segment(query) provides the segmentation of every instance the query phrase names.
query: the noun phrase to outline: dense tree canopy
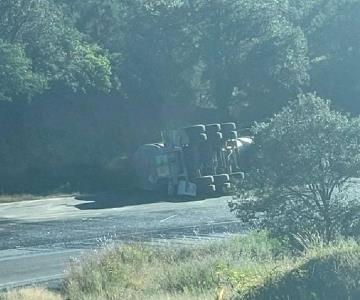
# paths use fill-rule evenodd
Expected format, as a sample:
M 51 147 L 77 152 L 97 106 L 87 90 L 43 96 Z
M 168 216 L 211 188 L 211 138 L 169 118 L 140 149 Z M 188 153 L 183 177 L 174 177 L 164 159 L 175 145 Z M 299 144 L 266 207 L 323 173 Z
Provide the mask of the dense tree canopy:
M 289 10 L 287 6 L 275 1 L 210 1 L 153 1 L 145 3 L 141 1 L 94 1 L 76 1 L 67 8 L 75 15 L 77 28 L 111 53 L 115 76 L 122 82 L 124 90 L 128 96 L 147 103 L 152 100 L 160 102 L 169 101 L 190 102 L 209 107 L 218 107 L 225 112 L 232 106 L 266 104 L 269 109 L 274 101 L 275 107 L 287 100 L 289 95 L 293 95 L 308 83 L 309 60 L 307 54 L 307 41 L 301 29 L 293 24 L 283 11 Z
M 349 98 L 355 97 L 358 89 L 356 60 L 359 47 L 357 28 L 360 3 L 356 0 L 331 1 L 317 0 L 310 1 L 238 0 L 223 1 L 183 0 L 123 1 L 15 0 L 3 0 L 0 5 L 0 36 L 2 47 L 1 59 L 5 61 L 7 66 L 14 63 L 13 74 L 7 79 L 15 85 L 23 75 L 22 86 L 7 93 L 6 97 L 13 98 L 23 94 L 30 97 L 44 89 L 66 86 L 76 91 L 96 88 L 103 91 L 122 90 L 131 100 L 145 101 L 178 101 L 218 107 L 224 111 L 235 106 L 242 111 L 247 111 L 246 107 L 266 104 L 265 107 L 274 111 L 300 91 L 311 89 L 320 91 L 328 96 L 336 96 L 335 102 L 346 109 L 351 105 Z M 17 60 L 6 54 L 8 47 L 15 47 Z M 344 89 L 350 97 L 344 98 Z M 16 72 L 27 68 L 28 72 Z
M 109 90 L 111 86 L 110 79 L 111 72 L 109 60 L 102 54 L 102 50 L 86 42 L 81 33 L 77 31 L 59 7 L 51 1 L 45 0 L 6 0 L 0 2 L 0 25 L 1 53 L 0 57 L 1 63 L 1 73 L 6 77 L 0 83 L 8 87 L 2 91 L 3 96 L 9 98 L 30 97 L 47 89 L 56 88 L 65 86 L 75 91 L 91 87 L 102 90 Z
M 0 5 L 0 100 L 0 112 L 6 119 L 8 126 L 1 131 L 6 147 L 1 148 L 4 177 L 13 166 L 10 161 L 23 162 L 21 170 L 25 170 L 29 162 L 39 158 L 46 159 L 53 148 L 57 149 L 60 144 L 76 153 L 91 152 L 87 163 L 104 166 L 114 159 L 113 153 L 129 154 L 140 143 L 151 141 L 162 128 L 183 125 L 200 121 L 234 121 L 247 128 L 253 121 L 267 118 L 301 92 L 316 91 L 319 95 L 331 98 L 338 109 L 355 114 L 360 112 L 359 92 L 360 62 L 359 26 L 360 0 L 290 0 L 286 1 L 266 0 L 149 0 L 1 0 Z M 10 138 L 13 134 L 12 129 L 31 139 L 21 147 Z M 29 155 L 16 159 L 17 151 L 8 151 L 18 146 Z M 53 115 L 62 110 L 67 126 L 56 121 L 62 117 Z M 67 161 L 54 155 L 50 161 Z M 79 135 L 91 145 L 86 147 Z

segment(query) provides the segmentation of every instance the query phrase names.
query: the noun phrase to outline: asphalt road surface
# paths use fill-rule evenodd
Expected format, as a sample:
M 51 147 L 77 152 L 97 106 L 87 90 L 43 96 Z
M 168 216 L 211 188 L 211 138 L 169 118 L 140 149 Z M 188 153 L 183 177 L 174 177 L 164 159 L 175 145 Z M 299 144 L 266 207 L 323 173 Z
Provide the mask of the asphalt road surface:
M 151 196 L 134 194 L 121 197 L 105 195 L 99 196 L 65 197 L 53 198 L 6 204 L 0 204 L 0 289 L 8 288 L 35 283 L 47 282 L 58 282 L 62 278 L 71 258 L 76 258 L 85 253 L 109 243 L 119 243 L 129 241 L 139 241 L 155 244 L 175 244 L 198 243 L 209 240 L 222 238 L 231 234 L 240 232 L 244 230 L 242 225 L 229 210 L 227 204 L 229 197 L 187 202 L 167 202 L 162 199 L 155 199 Z M 130 203 L 143 203 L 138 205 L 130 205 Z

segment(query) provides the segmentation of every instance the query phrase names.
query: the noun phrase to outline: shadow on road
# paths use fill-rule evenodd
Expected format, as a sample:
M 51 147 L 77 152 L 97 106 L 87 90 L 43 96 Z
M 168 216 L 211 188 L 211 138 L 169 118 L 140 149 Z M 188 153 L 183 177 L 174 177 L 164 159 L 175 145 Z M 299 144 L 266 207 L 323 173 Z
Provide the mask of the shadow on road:
M 77 200 L 89 201 L 89 202 L 76 205 L 75 207 L 81 210 L 93 210 L 115 208 L 119 208 L 127 206 L 133 206 L 138 205 L 155 203 L 162 202 L 173 202 L 171 203 L 180 202 L 193 201 L 198 200 L 193 198 L 172 198 L 166 195 L 162 195 L 154 192 L 134 191 L 125 191 L 127 192 L 115 193 L 97 194 L 85 195 L 81 195 L 76 197 Z

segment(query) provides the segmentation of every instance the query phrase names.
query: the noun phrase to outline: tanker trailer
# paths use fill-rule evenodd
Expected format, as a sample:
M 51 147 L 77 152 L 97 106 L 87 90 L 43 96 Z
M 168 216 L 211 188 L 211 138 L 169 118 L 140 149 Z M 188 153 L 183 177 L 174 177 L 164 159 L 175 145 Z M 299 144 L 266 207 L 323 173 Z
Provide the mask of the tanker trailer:
M 162 131 L 162 143 L 148 144 L 140 146 L 133 158 L 133 163 L 137 179 L 138 188 L 151 191 L 166 192 L 170 195 L 203 196 L 211 196 L 222 195 L 231 189 L 231 177 L 239 176 L 243 178 L 246 167 L 246 158 L 249 152 L 252 141 L 251 137 L 239 137 L 235 123 L 225 123 L 221 124 L 195 125 L 176 130 Z

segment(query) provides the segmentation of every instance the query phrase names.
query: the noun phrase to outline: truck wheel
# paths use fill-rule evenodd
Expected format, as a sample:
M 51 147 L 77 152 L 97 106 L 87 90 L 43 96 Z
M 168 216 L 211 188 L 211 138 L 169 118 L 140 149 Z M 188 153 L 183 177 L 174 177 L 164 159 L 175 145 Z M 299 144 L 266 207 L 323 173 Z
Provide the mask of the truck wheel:
M 216 186 L 214 185 L 208 185 L 206 191 L 207 193 L 211 194 L 215 192 L 216 190 Z
M 233 172 L 235 173 L 231 173 L 230 176 L 232 179 L 237 179 L 244 180 L 245 178 L 245 173 L 243 172 Z
M 214 194 L 216 191 L 216 186 L 211 184 L 212 185 L 209 185 L 203 186 L 198 189 L 198 195 L 203 196 L 208 196 Z
M 220 187 L 219 189 L 217 185 L 217 190 L 220 190 L 222 193 L 227 194 L 229 193 L 232 186 L 231 187 L 231 183 L 227 182 L 229 183 L 223 183 Z
M 236 124 L 232 122 L 228 122 L 230 123 L 222 123 L 221 126 L 221 130 L 224 134 L 224 132 L 228 132 L 236 130 Z
M 229 190 L 231 187 L 231 183 L 227 182 L 228 183 L 223 183 L 222 188 L 226 190 Z
M 224 133 L 226 139 L 229 140 L 236 140 L 238 138 L 238 134 L 237 131 L 231 131 Z
M 221 125 L 219 124 L 209 124 L 204 127 L 206 127 L 206 131 L 208 134 L 212 134 L 218 132 L 222 131 L 221 130 Z
M 219 196 L 221 196 L 228 195 L 230 192 L 232 186 L 231 183 L 227 182 L 228 183 L 224 183 L 222 184 L 216 185 L 216 191 Z
M 189 143 L 193 145 L 198 145 L 207 141 L 208 139 L 207 135 L 205 133 L 201 133 L 199 134 L 189 135 Z
M 230 178 L 229 174 L 218 174 L 220 175 L 216 175 L 212 176 L 214 177 L 214 182 L 216 186 L 219 185 L 226 184 L 224 183 L 229 183 L 230 179 Z
M 209 133 L 207 134 L 208 138 L 208 141 L 213 144 L 216 145 L 218 145 L 223 140 L 223 136 L 221 132 L 215 132 L 213 133 Z
M 200 187 L 210 185 L 214 183 L 214 177 L 212 176 L 201 176 L 203 177 L 198 177 L 193 179 L 192 182 L 196 184 L 196 185 Z
M 199 133 L 198 140 L 199 142 L 203 142 L 207 141 L 207 134 L 203 133 L 201 133 L 200 135 Z
M 195 125 L 184 128 L 184 130 L 189 137 L 191 136 L 195 136 L 201 134 L 201 133 L 205 133 L 205 126 L 201 124 L 197 125 Z

